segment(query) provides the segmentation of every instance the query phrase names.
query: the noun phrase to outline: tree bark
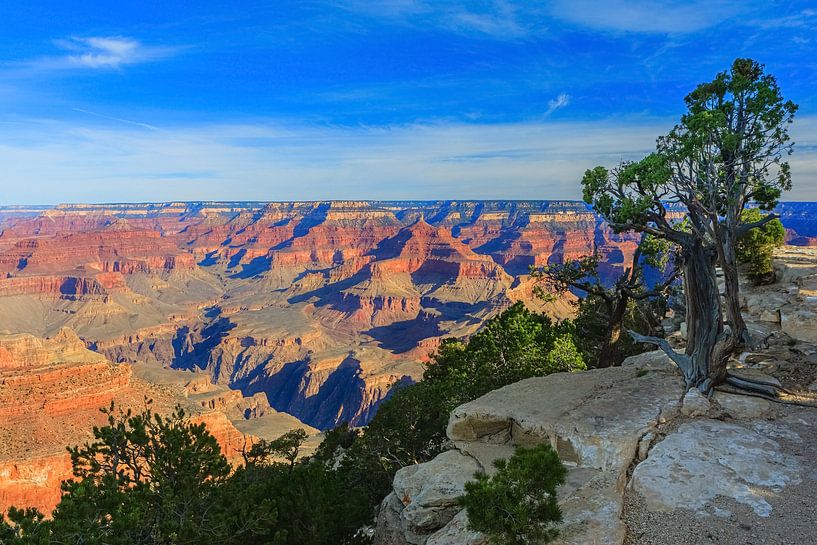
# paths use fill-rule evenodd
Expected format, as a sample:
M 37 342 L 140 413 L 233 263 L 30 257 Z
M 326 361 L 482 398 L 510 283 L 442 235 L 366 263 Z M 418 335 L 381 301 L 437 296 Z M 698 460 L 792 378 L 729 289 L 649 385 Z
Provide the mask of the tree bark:
M 598 363 L 598 367 L 603 368 L 621 365 L 620 342 L 624 326 L 624 321 L 629 300 L 629 297 L 625 294 L 620 294 L 614 303 L 610 318 L 610 322 L 606 337 L 599 353 Z
M 730 336 L 723 329 L 722 309 L 715 268 L 714 254 L 696 239 L 688 249 L 684 261 L 684 282 L 687 310 L 687 344 L 685 353 L 689 360 L 684 373 L 689 387 L 697 387 L 706 391 L 725 380 L 726 374 L 726 359 L 730 346 Z
M 698 238 L 691 237 L 684 246 L 685 250 L 683 258 L 684 288 L 686 303 L 687 343 L 685 353 L 681 354 L 675 351 L 666 339 L 643 336 L 630 330 L 631 336 L 638 342 L 645 342 L 659 346 L 677 365 L 683 374 L 688 388 L 697 388 L 707 394 L 713 388 L 726 380 L 726 361 L 730 352 L 731 336 L 723 327 L 722 308 L 715 268 L 715 251 L 706 247 Z
M 724 277 L 726 322 L 730 325 L 732 345 L 729 350 L 734 350 L 751 344 L 751 340 L 747 326 L 742 316 L 740 305 L 740 291 L 734 234 L 727 229 L 721 229 L 718 248 L 719 260 Z

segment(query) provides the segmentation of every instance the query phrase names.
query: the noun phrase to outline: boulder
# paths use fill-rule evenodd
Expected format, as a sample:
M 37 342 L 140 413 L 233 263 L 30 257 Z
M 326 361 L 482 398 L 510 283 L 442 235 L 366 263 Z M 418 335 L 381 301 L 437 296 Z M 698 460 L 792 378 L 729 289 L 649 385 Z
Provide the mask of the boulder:
M 786 485 L 800 483 L 800 466 L 795 458 L 781 451 L 779 444 L 767 436 L 741 425 L 705 419 L 685 423 L 652 448 L 647 459 L 636 466 L 630 483 L 634 490 L 642 495 L 651 510 L 667 512 L 682 508 L 702 512 L 707 504 L 717 496 L 724 496 L 751 507 L 758 516 L 768 517 L 772 508 L 764 498 L 770 494 L 779 493 Z
M 403 506 L 399 513 L 400 523 L 407 542 L 419 545 L 423 544 L 430 534 L 435 532 L 450 522 L 461 510 L 458 499 L 464 492 L 464 486 L 467 481 L 472 480 L 481 467 L 474 459 L 454 449 L 441 454 L 427 463 L 402 468 L 395 476 L 393 483 L 394 494 Z
M 380 545 L 408 545 L 402 530 L 402 525 L 400 516 L 404 506 L 396 494 L 392 491 L 381 503 L 376 523 L 374 535 L 374 542 Z
M 781 316 L 781 330 L 793 338 L 801 341 L 810 342 L 814 342 L 817 338 L 817 312 L 796 308 L 784 308 L 780 310 Z
M 486 545 L 489 543 L 486 536 L 478 532 L 468 529 L 468 519 L 466 510 L 461 510 L 447 525 L 437 532 L 430 536 L 425 545 Z
M 692 417 L 705 415 L 709 412 L 711 405 L 708 399 L 696 388 L 691 388 L 684 396 L 681 408 L 681 413 L 686 416 Z

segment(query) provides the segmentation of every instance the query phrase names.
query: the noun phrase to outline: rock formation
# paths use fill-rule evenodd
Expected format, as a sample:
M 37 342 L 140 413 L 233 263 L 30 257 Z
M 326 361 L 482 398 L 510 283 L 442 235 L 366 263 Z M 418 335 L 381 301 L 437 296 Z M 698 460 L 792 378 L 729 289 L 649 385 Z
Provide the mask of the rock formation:
M 245 446 L 258 438 L 272 439 L 291 429 L 300 427 L 315 435 L 317 431 L 291 417 L 272 410 L 264 399 L 244 399 L 240 392 L 210 383 L 208 376 L 140 365 L 114 364 L 98 353 L 87 349 L 84 342 L 70 329 L 64 328 L 51 338 L 41 339 L 28 334 L 0 335 L 0 513 L 11 507 L 36 507 L 48 513 L 59 501 L 61 481 L 71 477 L 71 463 L 65 446 L 80 444 L 91 439 L 92 426 L 105 424 L 105 416 L 98 410 L 113 403 L 123 409 L 140 410 L 149 398 L 156 412 L 169 412 L 177 405 L 182 405 L 195 421 L 203 422 L 220 443 L 223 453 L 235 460 Z M 317 440 L 316 436 L 307 447 L 312 449 Z
M 204 371 L 215 383 L 241 390 L 246 395 L 265 394 L 272 407 L 323 429 L 343 421 L 364 424 L 395 381 L 419 379 L 424 363 L 445 336 L 468 337 L 487 319 L 514 302 L 521 301 L 560 318 L 573 312 L 568 299 L 546 304 L 536 298 L 527 268 L 598 251 L 603 257 L 602 275 L 612 278 L 635 249 L 634 238 L 613 233 L 581 203 L 566 201 L 476 201 L 390 202 L 338 201 L 269 203 L 175 203 L 95 205 L 63 205 L 50 209 L 0 208 L 0 332 L 53 336 L 63 327 L 70 327 L 94 350 L 119 363 L 153 362 L 159 366 Z M 789 203 L 779 208 L 793 242 L 806 244 L 815 233 L 808 205 Z M 808 326 L 808 315 L 783 313 L 788 329 Z

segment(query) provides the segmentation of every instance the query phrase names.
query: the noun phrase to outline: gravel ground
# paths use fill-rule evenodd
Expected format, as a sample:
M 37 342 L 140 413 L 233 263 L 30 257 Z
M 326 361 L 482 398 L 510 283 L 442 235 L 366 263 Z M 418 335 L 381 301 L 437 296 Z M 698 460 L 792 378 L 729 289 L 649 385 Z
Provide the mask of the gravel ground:
M 801 483 L 787 487 L 779 494 L 766 498 L 774 510 L 768 518 L 758 517 L 751 508 L 724 497 L 719 497 L 707 507 L 707 514 L 700 514 L 687 510 L 679 510 L 669 513 L 649 512 L 639 495 L 631 491 L 626 492 L 623 519 L 629 528 L 625 545 L 704 545 L 708 544 L 731 545 L 806 545 L 817 544 L 817 409 L 779 405 L 774 424 L 782 426 L 797 434 L 786 437 L 775 437 L 784 451 L 796 457 L 801 465 Z

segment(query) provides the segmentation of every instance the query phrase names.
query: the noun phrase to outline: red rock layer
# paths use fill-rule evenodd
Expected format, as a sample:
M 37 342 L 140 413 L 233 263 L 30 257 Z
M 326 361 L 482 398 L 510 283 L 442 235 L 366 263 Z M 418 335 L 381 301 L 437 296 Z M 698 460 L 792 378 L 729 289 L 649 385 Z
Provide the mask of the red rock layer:
M 0 297 L 34 294 L 57 298 L 77 298 L 89 296 L 98 296 L 103 297 L 114 291 L 127 289 L 125 283 L 121 275 L 114 273 L 101 273 L 90 277 L 45 275 L 41 276 L 25 276 L 0 278 Z

